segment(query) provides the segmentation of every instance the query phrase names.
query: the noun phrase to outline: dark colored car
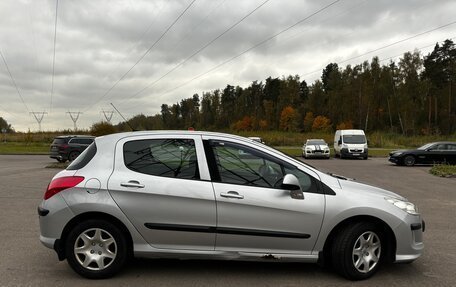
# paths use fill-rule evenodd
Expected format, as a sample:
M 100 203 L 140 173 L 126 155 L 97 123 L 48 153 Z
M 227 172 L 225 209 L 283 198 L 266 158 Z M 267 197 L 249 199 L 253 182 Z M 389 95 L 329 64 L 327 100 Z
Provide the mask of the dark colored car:
M 413 166 L 415 164 L 428 164 L 441 163 L 456 164 L 456 142 L 435 142 L 426 144 L 414 150 L 400 150 L 392 151 L 389 155 L 389 161 L 399 165 Z
M 72 161 L 77 158 L 79 154 L 83 151 L 94 141 L 95 137 L 91 136 L 86 136 L 70 135 L 68 136 L 61 136 L 55 137 L 50 147 L 50 158 L 53 158 L 60 162 L 64 162 L 68 160 Z

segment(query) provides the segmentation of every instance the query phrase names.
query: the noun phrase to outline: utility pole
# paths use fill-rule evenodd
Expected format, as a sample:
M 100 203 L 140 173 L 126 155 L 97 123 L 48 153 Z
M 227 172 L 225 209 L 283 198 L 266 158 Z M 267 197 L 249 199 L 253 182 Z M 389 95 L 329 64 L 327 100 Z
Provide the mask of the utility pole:
M 41 123 L 43 119 L 45 114 L 47 114 L 47 112 L 36 112 L 33 111 L 29 113 L 32 114 L 37 122 L 39 127 L 39 131 L 41 132 Z
M 74 124 L 74 131 L 78 130 L 77 129 L 77 127 L 76 123 L 79 118 L 80 114 L 82 114 L 82 112 L 67 112 L 67 114 L 69 114 Z
M 113 116 L 114 112 L 115 111 L 107 111 L 103 110 L 100 112 L 102 112 L 105 118 L 108 123 L 111 123 L 111 120 Z

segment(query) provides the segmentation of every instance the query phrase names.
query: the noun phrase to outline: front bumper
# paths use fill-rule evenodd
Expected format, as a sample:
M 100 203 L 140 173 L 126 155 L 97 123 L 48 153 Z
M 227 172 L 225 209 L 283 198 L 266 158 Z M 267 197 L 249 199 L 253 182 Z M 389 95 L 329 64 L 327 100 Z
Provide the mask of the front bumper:
M 351 151 L 350 150 L 346 148 L 342 148 L 340 151 L 342 157 L 349 158 L 364 158 L 368 157 L 368 149 L 363 149 L 363 151 L 359 151 L 355 152 Z
M 399 226 L 394 229 L 397 244 L 396 249 L 395 263 L 408 263 L 413 261 L 420 257 L 422 253 L 424 248 L 423 237 L 423 233 L 425 229 L 425 223 L 420 216 L 416 216 L 408 215 L 406 219 Z
M 303 153 L 305 157 L 310 158 L 329 158 L 330 156 L 330 152 L 328 151 L 324 151 L 320 152 L 312 151 L 313 152 L 304 151 Z
M 395 164 L 399 164 L 401 161 L 401 159 L 396 157 L 390 156 L 389 156 L 388 160 L 393 163 Z

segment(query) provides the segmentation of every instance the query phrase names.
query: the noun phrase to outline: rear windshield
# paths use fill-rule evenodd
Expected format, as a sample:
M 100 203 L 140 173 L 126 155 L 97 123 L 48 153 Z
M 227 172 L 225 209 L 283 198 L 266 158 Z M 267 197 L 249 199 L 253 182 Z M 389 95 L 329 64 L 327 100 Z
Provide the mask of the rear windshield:
M 53 144 L 65 144 L 67 139 L 65 138 L 55 138 L 52 143 Z
M 343 138 L 343 142 L 347 144 L 364 144 L 366 143 L 366 139 L 364 135 L 344 135 Z
M 94 142 L 78 156 L 67 168 L 67 170 L 78 170 L 86 166 L 91 160 L 95 155 L 97 151 L 97 148 L 95 142 Z

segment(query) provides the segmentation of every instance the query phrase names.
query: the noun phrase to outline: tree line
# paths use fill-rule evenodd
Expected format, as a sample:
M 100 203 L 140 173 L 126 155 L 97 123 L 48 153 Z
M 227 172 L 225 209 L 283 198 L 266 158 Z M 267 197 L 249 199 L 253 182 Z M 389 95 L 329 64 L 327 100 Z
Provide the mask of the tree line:
M 405 135 L 436 134 L 453 134 L 456 129 L 456 105 L 454 97 L 454 88 L 456 77 L 456 46 L 450 39 L 436 44 L 432 52 L 423 57 L 418 51 L 405 53 L 397 62 L 391 61 L 384 64 L 377 57 L 357 65 L 341 67 L 336 63 L 330 63 L 323 69 L 321 78 L 309 85 L 297 75 L 279 78 L 270 77 L 260 82 L 255 80 L 247 87 L 227 85 L 225 88 L 197 94 L 173 104 L 162 104 L 160 113 L 152 116 L 138 115 L 128 121 L 136 129 L 186 129 L 190 127 L 203 130 L 224 130 L 245 131 L 268 130 L 298 131 L 332 131 L 336 129 L 351 128 L 363 129 L 367 131 L 384 131 L 400 133 Z M 129 130 L 125 122 L 116 126 L 120 130 Z

